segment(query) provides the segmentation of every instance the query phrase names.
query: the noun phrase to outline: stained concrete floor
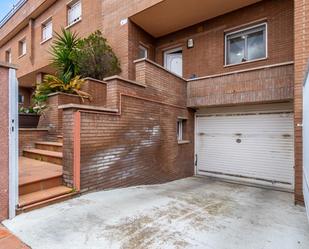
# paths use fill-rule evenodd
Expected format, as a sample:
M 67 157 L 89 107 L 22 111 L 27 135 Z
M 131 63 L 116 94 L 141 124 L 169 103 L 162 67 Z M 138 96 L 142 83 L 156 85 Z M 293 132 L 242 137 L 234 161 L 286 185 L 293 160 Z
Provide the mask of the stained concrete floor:
M 309 227 L 304 208 L 293 205 L 293 198 L 292 194 L 252 187 L 221 182 L 206 178 L 193 177 L 161 185 L 135 187 L 124 189 L 97 192 L 81 196 L 81 197 L 18 216 L 12 220 L 3 222 L 7 227 L 33 249 L 88 249 L 122 248 L 126 249 L 179 248 L 232 249 L 309 249 Z

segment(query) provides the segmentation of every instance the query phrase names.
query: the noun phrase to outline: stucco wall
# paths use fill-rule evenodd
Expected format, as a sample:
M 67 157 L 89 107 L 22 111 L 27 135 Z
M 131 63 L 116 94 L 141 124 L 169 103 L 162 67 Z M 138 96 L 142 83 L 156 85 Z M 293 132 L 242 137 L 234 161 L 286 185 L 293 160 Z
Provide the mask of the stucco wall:
M 1 101 L 0 110 L 1 117 L 0 122 L 0 154 L 0 221 L 4 220 L 8 215 L 8 199 L 9 185 L 8 187 L 9 181 L 8 182 L 9 174 L 9 148 L 8 144 L 9 140 L 8 131 L 8 123 L 9 125 L 8 118 L 9 120 L 8 113 L 9 108 L 8 101 L 9 103 L 8 92 L 8 81 L 9 77 L 8 73 L 9 69 L 0 65 L 0 89 L 1 87 L 0 96 Z

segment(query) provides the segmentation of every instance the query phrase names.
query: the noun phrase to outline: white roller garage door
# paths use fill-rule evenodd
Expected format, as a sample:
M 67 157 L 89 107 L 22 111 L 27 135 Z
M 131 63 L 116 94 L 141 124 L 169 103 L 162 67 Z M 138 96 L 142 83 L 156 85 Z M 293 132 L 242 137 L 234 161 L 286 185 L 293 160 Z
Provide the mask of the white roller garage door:
M 208 175 L 230 179 L 237 180 L 289 189 L 293 189 L 294 175 L 294 147 L 293 124 L 293 113 L 289 112 L 283 113 L 250 113 L 228 114 L 197 116 L 196 133 L 197 174 L 202 175 Z

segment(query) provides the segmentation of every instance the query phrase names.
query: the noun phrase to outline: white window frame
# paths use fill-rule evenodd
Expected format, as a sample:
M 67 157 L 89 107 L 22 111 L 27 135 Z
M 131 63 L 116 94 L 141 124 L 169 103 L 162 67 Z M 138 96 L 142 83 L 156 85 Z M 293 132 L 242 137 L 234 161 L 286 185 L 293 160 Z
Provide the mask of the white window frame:
M 147 59 L 148 57 L 148 48 L 143 45 L 140 44 L 139 46 L 139 50 L 143 50 L 145 52 L 145 56 L 142 58 L 138 58 L 141 59 Z
M 230 32 L 225 33 L 225 39 L 224 37 L 225 43 L 225 60 L 224 65 L 226 66 L 230 66 L 248 63 L 257 61 L 264 60 L 268 58 L 268 27 L 267 22 L 263 22 L 258 24 L 249 26 L 249 27 Z M 252 60 L 247 60 L 243 62 L 228 64 L 228 37 L 235 34 L 243 32 L 260 27 L 262 26 L 265 26 L 265 55 L 264 57 Z
M 67 4 L 67 28 L 73 25 L 78 22 L 82 19 L 82 1 L 80 0 L 76 0 L 78 1 L 72 1 Z M 77 5 L 80 4 L 80 16 L 71 21 L 70 15 L 70 11 Z
M 184 120 L 182 119 L 177 119 L 177 125 L 176 129 L 177 133 L 177 141 L 183 141 L 183 136 Z
M 5 62 L 10 63 L 12 63 L 12 50 L 11 49 L 7 49 L 5 52 Z
M 18 43 L 18 49 L 19 57 L 23 57 L 22 56 L 26 55 L 27 51 L 27 47 L 26 38 L 21 39 Z
M 53 34 L 53 25 L 52 18 L 50 18 L 48 19 L 42 23 L 41 28 L 41 38 L 42 42 L 40 43 L 43 43 L 48 40 L 52 38 Z M 48 31 L 48 25 L 51 25 L 50 29 L 51 29 L 50 37 L 49 35 L 48 38 L 45 34 L 46 37 L 44 37 L 44 33 L 47 29 Z

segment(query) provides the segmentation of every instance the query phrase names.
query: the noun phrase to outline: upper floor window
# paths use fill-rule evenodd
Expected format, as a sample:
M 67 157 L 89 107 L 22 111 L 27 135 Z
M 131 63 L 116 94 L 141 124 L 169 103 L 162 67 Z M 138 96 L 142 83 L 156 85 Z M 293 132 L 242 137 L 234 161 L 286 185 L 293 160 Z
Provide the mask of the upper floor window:
M 10 63 L 12 62 L 12 56 L 11 49 L 7 49 L 9 50 L 5 51 L 5 62 Z
M 42 24 L 42 42 L 43 42 L 51 38 L 52 38 L 53 29 L 52 24 L 52 20 L 50 19 L 48 20 Z
M 72 1 L 68 6 L 67 15 L 68 13 L 68 25 L 71 25 L 82 19 L 81 18 L 82 12 L 81 2 L 80 0 L 78 1 Z
M 27 47 L 26 46 L 26 39 L 22 39 L 24 40 L 19 41 L 19 56 L 22 56 L 26 54 Z
M 244 29 L 239 31 L 228 33 L 225 36 L 225 48 L 226 52 L 225 57 L 225 64 L 228 65 L 237 64 L 249 61 L 252 61 L 265 58 L 267 57 L 267 24 L 263 23 L 255 26 Z
M 148 49 L 145 47 L 141 45 L 139 47 L 139 53 L 138 58 L 140 59 L 144 58 L 148 58 Z

